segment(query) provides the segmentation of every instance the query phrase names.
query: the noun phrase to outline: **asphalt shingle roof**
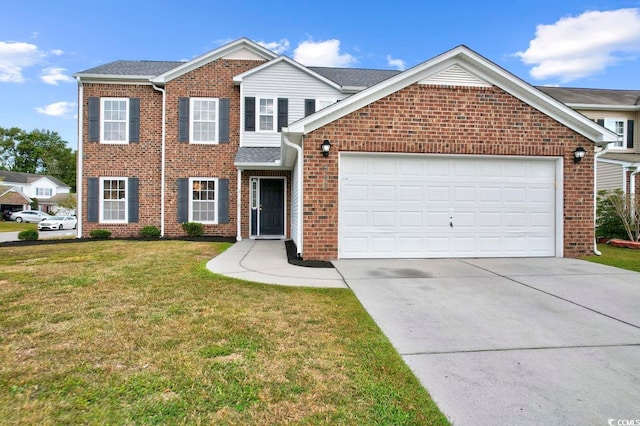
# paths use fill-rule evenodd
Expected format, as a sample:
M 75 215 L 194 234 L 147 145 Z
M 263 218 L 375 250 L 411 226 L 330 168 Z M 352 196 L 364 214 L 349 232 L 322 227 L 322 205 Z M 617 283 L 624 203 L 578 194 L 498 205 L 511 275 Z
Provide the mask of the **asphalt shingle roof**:
M 57 185 L 66 187 L 70 186 L 54 177 L 49 175 L 41 175 L 19 172 L 0 170 L 0 177 L 3 178 L 5 183 L 11 182 L 18 183 L 30 183 L 40 178 L 45 177 L 52 181 Z
M 279 147 L 275 148 L 269 147 L 239 147 L 236 155 L 235 162 L 238 163 L 247 163 L 251 164 L 258 163 L 274 163 L 280 160 L 281 149 Z
M 538 89 L 561 102 L 569 104 L 617 105 L 633 106 L 640 105 L 640 90 L 625 90 L 603 89 L 579 88 L 551 87 L 539 86 Z
M 342 86 L 355 87 L 370 87 L 400 73 L 402 71 L 394 70 L 362 69 L 360 68 L 341 68 L 319 67 L 308 67 L 309 69 Z
M 153 77 L 162 74 L 185 63 L 178 61 L 140 61 L 118 60 L 82 71 L 77 74 L 96 74 L 111 75 L 134 76 L 146 76 Z

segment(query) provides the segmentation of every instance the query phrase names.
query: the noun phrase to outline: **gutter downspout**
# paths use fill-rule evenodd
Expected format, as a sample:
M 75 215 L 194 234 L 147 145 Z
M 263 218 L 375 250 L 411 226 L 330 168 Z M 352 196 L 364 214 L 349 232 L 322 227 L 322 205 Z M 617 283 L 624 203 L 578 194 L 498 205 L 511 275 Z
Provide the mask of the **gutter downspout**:
M 600 156 L 608 152 L 610 144 L 611 143 L 607 143 L 604 148 L 599 152 L 594 154 L 594 227 L 597 220 L 597 192 L 598 194 L 597 185 L 597 161 Z M 597 242 L 594 228 L 594 242 L 593 251 L 595 255 L 600 256 L 603 254 L 598 250 L 597 246 Z
M 160 208 L 161 219 L 160 234 L 161 238 L 165 236 L 165 170 L 166 160 L 165 156 L 166 136 L 166 93 L 165 89 L 157 86 L 152 81 L 152 87 L 156 90 L 162 92 L 162 123 L 161 130 L 162 134 L 161 139 L 161 210 Z
M 82 185 L 83 179 L 83 101 L 83 86 L 80 77 L 77 76 L 76 79 L 78 83 L 78 124 L 77 135 L 78 139 L 77 144 L 77 165 L 76 188 L 76 199 L 77 235 L 77 239 L 82 238 L 82 211 L 83 205 L 82 201 L 83 189 Z
M 301 146 L 293 143 L 288 139 L 288 134 L 282 133 L 284 144 L 295 149 L 298 155 L 297 161 L 299 166 L 297 179 L 298 183 L 298 203 L 297 208 L 298 224 L 297 235 L 298 251 L 297 256 L 301 257 L 303 250 L 303 240 L 302 236 L 303 222 L 303 210 L 300 206 L 304 204 L 303 191 L 303 150 Z
M 242 241 L 241 232 L 241 214 L 242 202 L 241 198 L 242 180 L 242 170 L 238 168 L 237 173 L 237 203 L 236 207 L 237 227 L 237 232 L 236 241 L 238 242 Z

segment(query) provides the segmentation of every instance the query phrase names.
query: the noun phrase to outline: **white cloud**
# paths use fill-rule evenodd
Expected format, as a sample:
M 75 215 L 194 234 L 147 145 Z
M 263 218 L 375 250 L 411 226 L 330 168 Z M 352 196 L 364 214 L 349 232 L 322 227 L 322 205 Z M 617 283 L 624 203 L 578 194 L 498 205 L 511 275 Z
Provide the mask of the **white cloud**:
M 356 58 L 347 53 L 340 53 L 340 41 L 335 39 L 317 42 L 311 41 L 302 41 L 294 51 L 294 59 L 304 65 L 310 66 L 348 67 L 356 63 Z
M 52 54 L 56 56 L 60 56 L 63 55 L 64 51 L 59 49 L 55 49 L 51 51 Z
M 50 104 L 43 107 L 37 107 L 35 108 L 38 113 L 46 115 L 55 117 L 68 118 L 73 118 L 75 111 L 76 103 L 72 102 L 66 102 L 62 101 Z
M 44 55 L 35 45 L 29 43 L 19 42 L 6 42 L 0 41 L 0 82 L 10 82 L 15 83 L 24 82 L 25 78 L 23 74 L 23 69 L 34 65 L 38 63 Z
M 270 50 L 279 55 L 282 54 L 288 50 L 290 46 L 290 42 L 286 39 L 280 39 L 282 40 L 269 42 L 259 41 L 258 44 L 265 48 Z
M 554 78 L 559 79 L 564 83 L 596 74 L 621 61 L 630 59 L 640 51 L 640 8 L 629 8 L 607 11 L 588 11 L 576 17 L 565 17 L 550 25 L 538 25 L 536 29 L 536 37 L 530 41 L 528 49 L 515 54 L 527 65 L 534 65 L 529 74 L 535 79 L 540 80 Z
M 406 69 L 406 63 L 404 60 L 398 59 L 394 59 L 389 55 L 387 55 L 386 60 L 387 58 L 388 65 L 397 69 L 403 71 Z
M 70 76 L 65 74 L 66 70 L 65 68 L 53 67 L 43 69 L 40 78 L 42 81 L 48 84 L 57 86 L 61 82 L 73 82 L 74 80 Z

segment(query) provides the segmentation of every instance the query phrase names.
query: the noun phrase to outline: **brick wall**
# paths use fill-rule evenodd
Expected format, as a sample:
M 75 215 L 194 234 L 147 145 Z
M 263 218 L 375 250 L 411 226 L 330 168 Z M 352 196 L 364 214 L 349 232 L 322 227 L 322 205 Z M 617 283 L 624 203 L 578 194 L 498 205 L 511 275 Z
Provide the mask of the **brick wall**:
M 590 253 L 593 245 L 593 145 L 590 141 L 498 88 L 443 87 L 414 84 L 358 110 L 307 135 L 303 142 L 305 167 L 304 208 L 304 258 L 330 260 L 338 257 L 338 152 L 391 152 L 490 155 L 551 156 L 564 158 L 564 252 L 566 257 L 576 257 Z M 579 145 L 588 151 L 581 164 L 573 164 L 573 152 Z M 319 146 L 325 138 L 332 142 L 330 157 L 323 158 Z
M 219 59 L 166 83 L 166 101 L 165 236 L 185 235 L 177 218 L 177 179 L 191 177 L 229 178 L 229 224 L 205 225 L 205 235 L 236 236 L 236 204 L 237 172 L 233 162 L 239 144 L 240 108 L 239 87 L 235 86 L 232 80 L 234 76 L 260 65 L 264 61 Z M 147 225 L 160 226 L 161 182 L 162 94 L 149 85 L 84 83 L 83 152 L 83 219 L 87 213 L 87 177 L 138 177 L 140 198 L 139 222 L 134 224 L 83 223 L 83 236 L 87 236 L 92 229 L 110 229 L 115 237 L 138 236 L 140 228 Z M 112 145 L 88 142 L 88 97 L 140 97 L 140 142 L 123 145 Z M 230 102 L 230 124 L 229 143 L 213 145 L 178 143 L 178 101 L 179 97 L 205 97 L 228 98 Z M 248 224 L 243 224 L 243 229 L 248 229 Z

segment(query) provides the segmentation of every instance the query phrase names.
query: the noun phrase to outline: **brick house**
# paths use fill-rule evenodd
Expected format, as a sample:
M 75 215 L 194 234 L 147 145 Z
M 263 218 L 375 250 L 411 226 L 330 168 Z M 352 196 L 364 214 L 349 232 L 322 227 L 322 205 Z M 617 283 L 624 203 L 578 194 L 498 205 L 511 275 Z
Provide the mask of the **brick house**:
M 136 236 L 144 225 L 156 225 L 166 237 L 183 235 L 182 222 L 203 222 L 206 234 L 242 238 L 291 238 L 303 258 L 326 260 L 363 257 L 468 257 L 581 256 L 593 250 L 594 206 L 594 148 L 617 140 L 617 136 L 583 115 L 523 81 L 462 45 L 403 72 L 376 70 L 306 67 L 272 52 L 247 39 L 241 39 L 187 62 L 117 61 L 75 74 L 79 84 L 79 163 L 78 184 L 79 236 L 87 236 L 92 229 L 110 229 L 114 236 Z M 581 162 L 573 160 L 579 152 L 587 153 Z

